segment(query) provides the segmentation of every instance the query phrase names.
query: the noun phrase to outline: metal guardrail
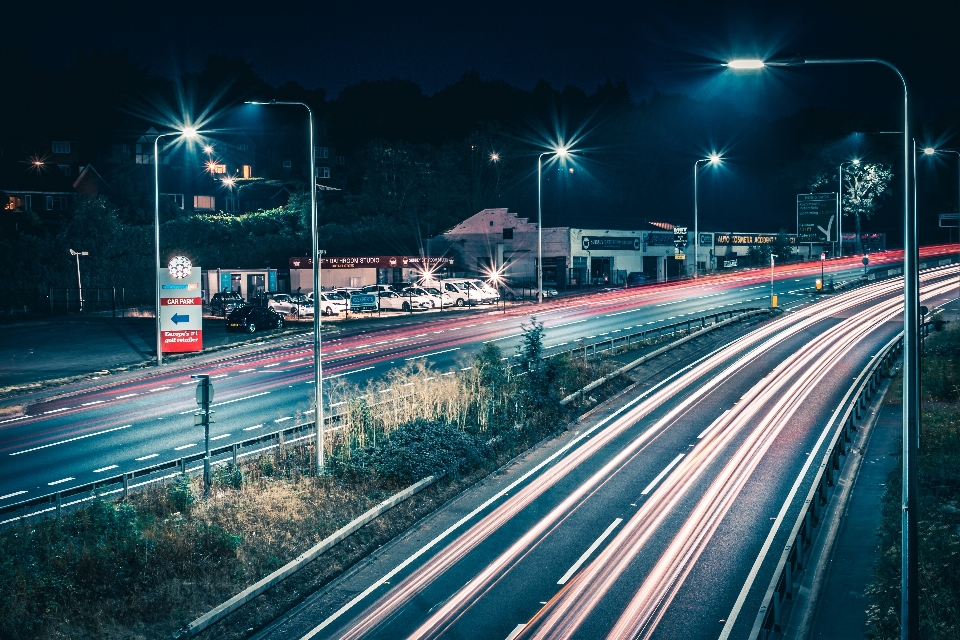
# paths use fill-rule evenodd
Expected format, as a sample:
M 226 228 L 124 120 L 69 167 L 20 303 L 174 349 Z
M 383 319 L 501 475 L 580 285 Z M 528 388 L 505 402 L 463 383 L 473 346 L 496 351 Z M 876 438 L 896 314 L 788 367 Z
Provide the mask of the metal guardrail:
M 784 630 L 784 622 L 796 593 L 816 538 L 815 529 L 820 526 L 823 509 L 834 493 L 830 489 L 834 486 L 849 452 L 849 445 L 852 441 L 851 433 L 857 431 L 865 416 L 868 404 L 875 396 L 886 377 L 893 377 L 897 362 L 901 359 L 903 351 L 903 332 L 891 340 L 862 372 L 850 389 L 847 407 L 839 421 L 839 427 L 833 436 L 814 478 L 813 482 L 785 546 L 748 638 L 759 640 L 768 640 Z M 921 334 L 926 336 L 937 323 L 933 321 L 921 324 Z

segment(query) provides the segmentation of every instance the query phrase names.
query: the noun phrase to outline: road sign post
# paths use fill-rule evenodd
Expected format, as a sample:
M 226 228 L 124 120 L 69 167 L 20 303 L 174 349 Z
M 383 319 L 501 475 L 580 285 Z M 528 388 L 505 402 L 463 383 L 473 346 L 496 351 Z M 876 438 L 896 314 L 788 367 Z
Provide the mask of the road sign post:
M 206 374 L 197 374 L 190 377 L 199 380 L 196 390 L 196 401 L 200 409 L 194 416 L 194 425 L 203 426 L 205 431 L 204 481 L 204 495 L 208 495 L 212 481 L 211 474 L 209 425 L 214 421 L 214 413 L 210 409 L 214 394 L 213 386 L 210 381 L 210 376 Z
M 840 240 L 838 231 L 839 227 L 837 219 L 837 205 L 838 199 L 836 193 L 797 194 L 797 240 L 798 244 L 806 242 L 811 244 L 818 243 L 833 243 Z
M 685 255 L 684 251 L 688 243 L 687 238 L 687 227 L 674 226 L 674 239 L 675 251 L 674 258 L 677 260 L 685 260 Z M 696 255 L 693 260 L 696 263 Z M 694 265 L 696 270 L 696 264 Z
M 160 304 L 159 309 L 162 353 L 168 353 L 202 351 L 202 310 L 201 269 L 190 262 L 186 257 L 178 256 L 170 260 L 168 268 L 160 272 Z
M 866 268 L 869 263 L 869 259 L 865 254 L 862 259 L 862 263 L 864 267 L 864 278 L 868 277 L 867 276 L 867 268 Z

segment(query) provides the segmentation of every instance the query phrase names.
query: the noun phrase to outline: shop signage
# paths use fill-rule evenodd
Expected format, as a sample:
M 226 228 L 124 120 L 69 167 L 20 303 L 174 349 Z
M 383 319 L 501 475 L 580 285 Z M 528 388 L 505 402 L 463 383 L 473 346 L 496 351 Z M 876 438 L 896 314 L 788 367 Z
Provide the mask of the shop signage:
M 422 268 L 424 264 L 434 268 L 453 264 L 453 258 L 449 257 L 389 256 L 366 256 L 362 257 L 321 257 L 321 269 L 377 268 L 381 269 L 392 268 Z M 312 269 L 313 265 L 312 257 L 291 257 L 289 261 L 289 269 Z
M 168 267 L 160 271 L 160 326 L 162 351 L 166 353 L 202 351 L 202 315 L 201 268 L 191 264 L 187 257 L 177 256 L 170 260 Z
M 645 243 L 649 246 L 674 246 L 674 234 L 662 232 L 651 232 L 646 234 L 645 235 Z
M 639 251 L 642 247 L 642 240 L 638 237 L 618 237 L 596 236 L 581 236 L 582 248 L 585 251 L 618 250 L 616 251 Z
M 777 234 L 716 234 L 716 245 L 756 245 L 771 244 L 775 242 L 777 238 Z M 797 241 L 797 237 L 792 234 L 787 234 L 788 244 L 795 245 Z
M 687 245 L 687 228 L 678 226 L 674 228 L 674 245 L 676 249 L 676 253 L 680 254 Z

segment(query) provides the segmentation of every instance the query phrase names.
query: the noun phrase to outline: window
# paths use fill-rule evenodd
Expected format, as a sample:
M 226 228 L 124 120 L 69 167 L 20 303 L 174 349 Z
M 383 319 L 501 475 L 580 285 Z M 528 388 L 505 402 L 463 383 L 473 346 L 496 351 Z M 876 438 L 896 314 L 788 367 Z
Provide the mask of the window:
M 236 149 L 240 151 L 245 151 L 249 148 L 247 144 L 236 144 Z
M 212 196 L 208 196 L 194 195 L 194 210 L 207 211 L 211 211 L 215 210 L 215 198 Z
M 131 145 L 127 144 L 122 144 L 121 147 L 121 153 L 124 155 L 129 155 L 131 152 Z M 137 145 L 138 151 L 140 151 L 140 149 L 141 145 Z
M 336 164 L 340 165 L 344 165 L 345 163 L 345 156 L 339 155 L 337 156 L 336 157 Z
M 315 158 L 325 159 L 329 157 L 329 147 L 315 147 Z
M 68 141 L 53 141 L 51 145 L 52 153 L 57 154 L 69 154 L 71 151 L 71 143 Z
M 503 239 L 506 240 L 511 240 L 513 239 L 513 235 L 514 229 L 512 228 L 504 228 L 503 231 Z
M 67 206 L 67 198 L 64 196 L 46 196 L 46 209 L 49 211 L 57 211 L 66 210 Z
M 207 163 L 207 170 L 212 174 L 226 174 L 227 169 L 225 164 L 219 164 L 211 161 Z
M 64 175 L 65 176 L 70 176 L 71 174 L 71 165 L 67 164 L 59 164 L 58 166 L 61 171 Z
M 239 202 L 238 198 L 234 197 L 226 197 L 225 208 L 226 212 L 239 212 Z
M 28 211 L 32 211 L 32 196 L 30 195 L 25 195 L 24 198 L 24 210 Z
M 143 145 L 139 143 L 135 145 L 135 151 L 138 155 L 143 153 Z M 124 146 L 128 148 L 127 144 Z
M 22 197 L 10 195 L 6 204 L 4 207 L 4 210 L 9 211 L 24 211 L 24 201 Z
M 166 194 L 174 203 L 178 207 L 182 210 L 184 207 L 184 198 L 183 194 Z
M 288 159 L 283 159 L 282 164 L 283 169 L 290 171 L 292 167 L 292 161 Z
M 316 175 L 318 179 L 330 179 L 330 167 L 316 167 Z
M 242 165 L 241 174 L 242 178 L 252 178 L 252 165 Z

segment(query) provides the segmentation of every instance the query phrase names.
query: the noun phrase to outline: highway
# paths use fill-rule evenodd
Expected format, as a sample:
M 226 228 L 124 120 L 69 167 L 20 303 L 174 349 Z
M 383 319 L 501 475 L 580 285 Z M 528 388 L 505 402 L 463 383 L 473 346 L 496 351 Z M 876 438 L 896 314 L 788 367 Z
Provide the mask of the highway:
M 586 422 L 563 447 L 446 530 L 419 536 L 422 546 L 333 609 L 302 608 L 259 637 L 344 638 L 744 638 L 751 627 L 778 556 L 809 487 L 812 463 L 819 460 L 827 443 L 829 419 L 860 369 L 902 328 L 902 280 L 894 277 L 799 307 L 681 369 L 645 391 L 618 400 L 616 406 Z M 931 308 L 957 297 L 957 265 L 929 270 L 921 276 L 921 301 Z
M 311 419 L 312 347 L 303 337 L 282 340 L 255 351 L 239 349 L 172 369 L 155 370 L 116 381 L 105 379 L 69 385 L 50 398 L 34 393 L 26 416 L 0 420 L 0 455 L 5 460 L 0 478 L 0 506 L 200 451 L 203 446 L 201 430 L 193 426 L 193 373 L 210 373 L 215 384 L 217 420 L 210 433 L 215 445 L 225 444 Z M 589 345 L 623 334 L 729 309 L 769 306 L 770 269 L 758 269 L 707 277 L 698 280 L 613 291 L 578 298 L 554 300 L 540 308 L 520 307 L 504 313 L 494 310 L 424 317 L 421 322 L 327 339 L 323 343 L 324 378 L 328 388 L 345 381 L 361 387 L 369 380 L 384 378 L 389 370 L 416 361 L 430 362 L 440 375 L 455 375 L 487 341 L 499 345 L 507 357 L 514 355 L 523 325 L 534 314 L 545 324 L 547 352 L 567 348 L 578 339 Z M 811 303 L 815 278 L 820 276 L 819 264 L 777 266 L 775 277 L 781 307 L 792 313 Z M 858 257 L 827 262 L 827 273 L 840 280 L 857 278 L 863 272 Z M 902 255 L 893 251 L 871 256 L 871 267 L 884 275 L 897 271 Z M 955 245 L 924 248 L 923 256 L 934 266 L 956 252 Z

